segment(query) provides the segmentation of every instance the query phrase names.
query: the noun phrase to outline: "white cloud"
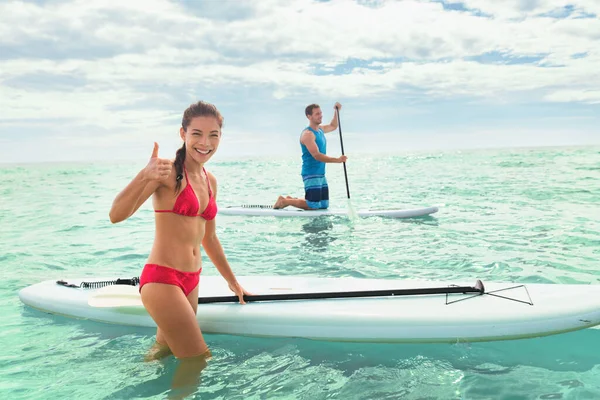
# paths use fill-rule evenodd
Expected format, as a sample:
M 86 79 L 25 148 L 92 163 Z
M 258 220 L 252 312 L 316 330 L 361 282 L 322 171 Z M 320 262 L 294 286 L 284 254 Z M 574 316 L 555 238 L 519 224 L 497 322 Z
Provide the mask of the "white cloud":
M 465 7 L 483 13 L 447 9 L 439 2 L 414 0 L 360 1 L 256 0 L 235 8 L 221 2 L 202 3 L 149 0 L 144 2 L 95 0 L 62 1 L 40 4 L 12 1 L 0 4 L 0 111 L 0 126 L 16 125 L 30 118 L 63 120 L 70 128 L 91 127 L 116 133 L 127 132 L 141 125 L 157 133 L 178 123 L 182 98 L 189 101 L 208 90 L 226 90 L 236 95 L 236 90 L 268 90 L 275 100 L 334 95 L 339 98 L 407 97 L 424 100 L 466 98 L 502 102 L 536 101 L 600 104 L 600 46 L 600 3 L 596 0 L 561 1 L 557 0 L 463 0 Z M 568 18 L 558 18 L 568 4 L 574 10 Z M 523 57 L 540 58 L 536 62 L 519 63 Z M 240 102 L 255 100 L 251 98 L 235 98 Z M 577 18 L 594 14 L 596 18 Z
M 45 60 L 21 59 L 3 61 L 0 66 L 8 77 L 33 72 L 62 73 L 81 72 L 89 82 L 111 82 L 114 86 L 162 80 L 175 83 L 193 80 L 207 84 L 222 84 L 239 81 L 250 84 L 271 84 L 275 97 L 301 89 L 318 90 L 334 79 L 336 86 L 346 88 L 344 95 L 351 96 L 395 90 L 397 84 L 415 83 L 431 94 L 442 93 L 449 96 L 447 78 L 466 84 L 473 81 L 474 87 L 456 88 L 456 94 L 473 93 L 481 86 L 477 81 L 493 79 L 508 91 L 531 86 L 531 81 L 539 81 L 538 76 L 550 76 L 554 85 L 571 85 L 574 75 L 582 82 L 592 83 L 600 53 L 595 40 L 600 34 L 598 19 L 560 19 L 541 17 L 515 22 L 475 16 L 468 13 L 444 10 L 441 4 L 421 1 L 389 1 L 370 7 L 347 1 L 318 3 L 297 0 L 292 2 L 255 2 L 255 18 L 218 23 L 189 14 L 173 3 L 154 0 L 140 8 L 135 3 L 102 1 L 62 3 L 47 8 L 19 3 L 7 3 L 0 9 L 6 32 L 19 32 L 12 27 L 23 25 L 6 16 L 16 12 L 18 18 L 38 21 L 29 33 L 5 37 L 5 43 L 22 43 L 34 37 L 41 39 L 47 38 L 67 48 L 72 37 L 80 37 L 79 41 L 112 46 L 117 54 L 101 58 L 68 59 L 62 62 Z M 526 5 L 530 2 L 500 2 L 473 0 L 466 5 L 497 15 L 522 14 L 533 15 L 560 7 L 564 2 L 557 1 L 535 2 L 534 9 Z M 563 66 L 556 71 L 548 72 L 533 65 L 520 69 L 514 67 L 460 62 L 463 58 L 489 54 L 513 56 L 546 56 L 539 64 Z M 351 74 L 324 78 L 313 75 L 309 66 L 317 62 L 326 71 L 344 63 L 349 58 L 368 60 L 376 59 L 391 60 L 404 59 L 408 62 L 388 62 L 384 72 L 362 68 Z M 443 78 L 419 82 L 429 69 Z M 594 10 L 593 3 L 583 1 L 578 9 Z M 577 53 L 588 53 L 585 58 L 574 60 L 570 57 Z M 520 78 L 506 82 L 501 78 L 507 75 Z M 435 87 L 426 82 L 440 82 Z M 120 16 L 112 21 L 110 15 Z
M 600 90 L 589 90 L 583 89 L 581 90 L 562 90 L 554 92 L 544 97 L 546 100 L 556 102 L 587 102 L 593 104 L 600 104 Z
M 504 0 L 500 1 L 494 0 L 462 0 L 455 3 L 463 3 L 467 8 L 477 10 L 485 14 L 504 19 L 517 19 L 533 17 L 544 14 L 558 15 L 559 16 L 564 13 L 557 13 L 567 7 L 573 7 L 575 16 L 586 14 L 600 14 L 600 4 L 594 0 L 580 0 L 576 1 L 562 0 Z M 449 4 L 453 1 L 445 1 Z

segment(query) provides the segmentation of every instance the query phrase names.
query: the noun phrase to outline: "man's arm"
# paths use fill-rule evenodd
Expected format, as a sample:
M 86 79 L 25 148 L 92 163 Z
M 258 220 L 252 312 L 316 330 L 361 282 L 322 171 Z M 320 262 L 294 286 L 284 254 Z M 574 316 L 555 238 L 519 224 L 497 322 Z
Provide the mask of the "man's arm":
M 321 129 L 322 129 L 324 133 L 326 133 L 334 131 L 338 128 L 338 110 L 341 109 L 341 104 L 337 101 L 334 106 L 334 114 L 332 119 L 330 123 L 326 125 L 321 125 Z
M 314 134 L 310 130 L 305 130 L 301 137 L 301 143 L 304 144 L 312 156 L 318 161 L 326 163 L 341 163 L 346 161 L 347 157 L 346 156 L 336 157 L 338 158 L 328 156 L 320 152 L 316 143 Z

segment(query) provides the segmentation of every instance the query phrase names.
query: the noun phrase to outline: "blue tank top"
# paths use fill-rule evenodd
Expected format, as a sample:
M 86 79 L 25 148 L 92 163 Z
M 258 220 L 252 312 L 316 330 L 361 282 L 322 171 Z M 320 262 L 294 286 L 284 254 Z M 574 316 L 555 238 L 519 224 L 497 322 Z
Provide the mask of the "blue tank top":
M 303 176 L 310 175 L 325 175 L 325 169 L 326 163 L 317 160 L 312 156 L 307 148 L 304 144 L 300 143 L 302 151 L 302 169 L 301 173 Z M 305 129 L 307 129 L 314 133 L 316 143 L 320 153 L 326 154 L 326 140 L 325 135 L 322 129 L 314 130 L 310 126 Z

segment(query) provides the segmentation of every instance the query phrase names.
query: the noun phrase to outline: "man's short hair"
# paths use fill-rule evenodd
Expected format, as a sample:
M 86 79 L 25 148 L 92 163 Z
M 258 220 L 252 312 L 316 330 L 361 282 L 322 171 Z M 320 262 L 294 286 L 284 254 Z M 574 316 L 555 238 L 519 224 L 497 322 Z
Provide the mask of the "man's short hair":
M 305 114 L 307 117 L 311 115 L 312 115 L 314 109 L 316 108 L 320 108 L 321 107 L 317 104 L 311 104 L 307 106 L 305 110 Z

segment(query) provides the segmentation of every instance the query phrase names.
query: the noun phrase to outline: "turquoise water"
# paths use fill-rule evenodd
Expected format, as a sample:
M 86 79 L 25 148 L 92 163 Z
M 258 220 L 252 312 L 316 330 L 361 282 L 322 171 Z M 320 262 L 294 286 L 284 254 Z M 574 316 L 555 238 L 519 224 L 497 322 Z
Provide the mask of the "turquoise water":
M 445 205 L 432 217 L 406 220 L 325 218 L 313 220 L 218 216 L 218 232 L 234 271 L 240 275 L 294 275 L 341 277 L 508 280 L 524 283 L 600 283 L 600 148 L 548 148 L 425 153 L 378 157 L 353 157 L 347 166 L 354 209 Z M 147 364 L 141 361 L 153 341 L 154 330 L 118 327 L 44 314 L 21 305 L 17 290 L 41 280 L 88 276 L 132 277 L 140 274 L 153 239 L 153 213 L 148 202 L 127 222 L 111 226 L 107 214 L 114 196 L 146 162 L 135 163 L 111 164 L 38 164 L 0 167 L 0 257 L 3 280 L 0 290 L 0 397 L 13 399 L 80 398 L 93 399 L 166 398 L 177 363 L 173 358 Z M 452 345 L 328 343 L 297 339 L 268 339 L 206 335 L 214 357 L 204 371 L 196 398 L 212 399 L 600 399 L 600 329 L 586 330 L 537 339 Z M 219 162 L 218 153 L 208 167 L 219 179 L 219 205 L 272 203 L 279 194 L 302 195 L 298 157 Z M 331 164 L 328 168 L 332 208 L 347 206 L 343 167 Z M 218 275 L 207 257 L 202 274 Z

